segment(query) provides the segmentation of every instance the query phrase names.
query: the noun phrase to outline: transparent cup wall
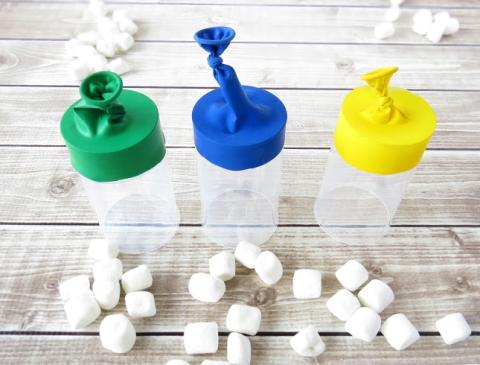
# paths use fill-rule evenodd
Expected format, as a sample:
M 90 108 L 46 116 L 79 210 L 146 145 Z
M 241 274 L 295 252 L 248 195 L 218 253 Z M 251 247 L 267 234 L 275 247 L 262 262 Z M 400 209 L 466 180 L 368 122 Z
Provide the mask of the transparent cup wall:
M 90 201 L 98 216 L 100 226 L 107 240 L 118 244 L 121 252 L 135 254 L 154 250 L 159 248 L 170 240 L 177 230 L 179 223 L 179 213 L 176 203 L 167 162 L 165 158 L 153 168 L 138 176 L 113 182 L 98 182 L 82 177 L 83 183 Z
M 349 244 L 359 244 L 379 241 L 389 227 L 415 169 L 401 173 L 388 175 L 382 175 L 363 172 L 346 163 L 333 147 L 330 152 L 319 195 L 315 203 L 315 214 L 318 223 L 327 234 L 338 241 Z
M 198 163 L 202 208 L 202 224 L 207 235 L 210 240 L 228 247 L 235 247 L 239 241 L 244 240 L 259 245 L 268 240 L 276 229 L 278 222 L 278 201 L 280 185 L 281 159 L 280 154 L 266 164 L 256 168 L 239 171 L 230 171 L 213 164 L 198 154 Z

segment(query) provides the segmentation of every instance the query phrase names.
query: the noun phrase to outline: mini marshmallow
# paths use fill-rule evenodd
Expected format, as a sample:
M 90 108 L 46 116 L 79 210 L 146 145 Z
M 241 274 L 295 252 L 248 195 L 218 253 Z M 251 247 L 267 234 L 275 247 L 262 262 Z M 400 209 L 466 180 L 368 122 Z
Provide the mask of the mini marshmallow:
M 121 32 L 125 32 L 131 35 L 134 35 L 138 30 L 138 26 L 131 19 L 127 18 L 122 18 L 117 21 L 117 25 L 119 29 Z
M 197 322 L 187 324 L 184 331 L 184 346 L 187 354 L 191 355 L 194 354 L 209 354 L 216 353 L 218 349 L 218 326 L 216 322 Z
M 260 327 L 261 321 L 261 312 L 259 308 L 251 306 L 240 304 L 233 304 L 229 309 L 227 314 L 226 321 L 226 326 L 229 331 L 236 332 L 249 335 L 255 335 L 258 331 Z
M 111 40 L 113 37 L 121 32 L 119 28 L 118 27 L 117 23 L 110 18 L 108 17 L 98 17 L 96 23 L 97 31 L 102 38 L 109 40 Z
M 459 22 L 457 18 L 449 18 L 446 22 L 445 24 L 446 26 L 444 33 L 444 35 L 452 35 L 458 32 L 460 28 L 460 26 Z
M 348 320 L 359 307 L 360 309 L 360 304 L 356 296 L 349 291 L 345 289 L 341 289 L 327 300 L 326 304 L 327 308 L 334 316 L 343 321 Z
M 113 41 L 114 45 L 116 46 L 118 50 L 125 52 L 129 50 L 133 45 L 135 41 L 133 37 L 128 33 L 124 32 L 114 36 Z
M 111 71 L 121 75 L 131 70 L 131 66 L 122 58 L 116 58 L 109 63 L 108 66 L 109 71 Z
M 112 12 L 112 19 L 116 22 L 120 21 L 120 20 L 125 18 L 129 18 L 128 13 L 126 9 L 117 9 Z
M 293 293 L 295 298 L 300 299 L 309 299 L 318 298 L 321 296 L 322 284 L 322 276 L 321 272 L 317 270 L 307 269 L 301 269 L 295 271 L 293 277 Z
M 345 323 L 345 330 L 349 333 L 355 338 L 360 339 L 367 342 L 371 342 L 376 336 L 381 326 L 381 319 L 377 312 L 370 308 L 366 307 L 360 307 Z
M 244 266 L 250 269 L 254 269 L 255 265 L 255 261 L 260 254 L 262 250 L 257 246 L 253 244 L 246 241 L 240 241 L 237 246 L 234 253 L 235 259 Z
M 98 303 L 102 309 L 109 310 L 114 308 L 118 304 L 120 296 L 120 285 L 118 280 L 103 279 L 95 280 L 92 286 L 92 290 Z
M 91 71 L 86 62 L 82 60 L 75 60 L 71 62 L 70 62 L 68 66 L 68 72 L 69 76 L 72 81 L 80 81 L 87 77 L 90 73 Z
M 445 343 L 448 345 L 451 345 L 464 340 L 469 337 L 471 333 L 471 329 L 464 317 L 461 313 L 452 313 L 436 321 L 435 325 Z
M 101 16 L 105 15 L 108 11 L 106 4 L 102 1 L 98 0 L 91 0 L 89 3 L 88 7 L 88 11 L 94 15 L 97 16 Z
M 96 50 L 100 53 L 106 57 L 110 58 L 115 56 L 116 52 L 116 48 L 114 43 L 109 40 L 105 39 L 101 39 L 97 42 L 96 46 Z
M 191 365 L 191 364 L 183 360 L 171 360 L 167 362 L 166 365 Z
M 235 258 L 233 254 L 227 251 L 223 251 L 211 257 L 209 261 L 209 270 L 211 275 L 220 279 L 224 281 L 227 281 L 231 279 L 235 276 Z
M 118 256 L 119 250 L 117 245 L 108 241 L 104 239 L 94 239 L 90 241 L 88 251 L 88 255 L 93 259 L 98 260 L 110 258 L 115 258 Z
M 96 55 L 89 56 L 86 60 L 87 64 L 91 71 L 96 72 L 102 71 L 106 71 L 108 68 L 108 62 L 104 55 L 98 54 L 94 54 Z M 118 249 L 117 247 L 117 251 L 118 253 Z
M 140 291 L 138 292 L 133 292 L 126 294 L 125 299 L 126 306 L 128 313 L 132 318 L 151 317 L 156 314 L 156 309 L 154 297 L 152 293 L 144 291 Z
M 383 335 L 387 341 L 391 346 L 397 350 L 403 350 L 405 349 L 417 341 L 420 337 L 420 336 L 417 330 L 404 314 L 399 313 L 393 315 L 386 319 L 381 327 L 381 331 Z
M 412 30 L 416 33 L 422 35 L 426 35 L 430 28 L 432 23 L 414 23 Z
M 249 339 L 245 336 L 239 333 L 234 333 L 229 334 L 227 342 L 227 359 L 229 364 L 236 365 L 250 365 L 251 359 L 251 344 Z
M 226 288 L 225 283 L 218 278 L 208 274 L 202 273 L 197 273 L 192 275 L 189 281 L 188 286 L 188 290 L 193 298 L 202 302 L 211 303 L 215 303 L 219 301 L 223 296 L 225 292 Z
M 386 307 L 392 303 L 395 297 L 393 292 L 391 288 L 387 284 L 382 281 L 377 279 L 373 279 L 363 288 L 359 291 L 358 296 L 359 301 L 364 305 L 374 310 L 378 313 L 381 313 Z
M 438 43 L 442 38 L 444 33 L 446 30 L 446 24 L 442 22 L 434 22 L 430 27 L 426 35 L 426 38 L 430 41 L 434 43 Z
M 450 14 L 446 11 L 444 11 L 442 12 L 437 13 L 433 16 L 434 22 L 445 22 L 450 18 Z
M 66 315 L 68 321 L 72 329 L 77 329 L 86 327 L 97 319 L 101 312 L 101 310 L 96 300 L 95 299 L 94 294 L 90 291 L 84 291 L 73 296 L 65 303 L 64 308 Z
M 232 365 L 229 362 L 225 361 L 207 360 L 203 360 L 205 361 L 202 361 L 201 365 Z
M 384 18 L 388 21 L 391 22 L 397 21 L 400 16 L 401 11 L 399 7 L 400 6 L 391 6 L 390 8 L 386 10 Z
M 133 347 L 136 340 L 136 332 L 134 327 L 127 317 L 122 314 L 114 314 L 105 317 L 100 324 L 99 333 L 101 342 L 103 347 L 115 353 L 128 353 Z
M 355 291 L 364 283 L 368 280 L 368 272 L 362 264 L 357 261 L 353 260 L 349 260 L 334 273 L 337 279 L 343 287 L 351 291 Z
M 90 283 L 88 275 L 79 275 L 63 281 L 59 285 L 59 289 L 60 295 L 63 301 L 65 301 L 69 299 L 73 296 L 82 292 L 90 290 Z
M 67 55 L 71 58 L 74 58 L 87 57 L 91 55 L 96 53 L 96 52 L 95 48 L 91 45 L 84 44 L 79 41 L 76 39 L 71 39 L 65 43 L 65 47 Z
M 431 24 L 433 21 L 433 16 L 430 10 L 426 9 L 422 9 L 415 12 L 413 18 L 413 22 L 414 24 L 417 23 Z
M 127 293 L 144 290 L 152 286 L 153 280 L 152 276 L 149 269 L 146 265 L 141 265 L 137 267 L 128 271 L 122 275 L 121 279 L 123 290 Z
M 325 351 L 325 345 L 319 334 L 314 326 L 310 326 L 301 330 L 294 336 L 290 340 L 290 344 L 294 351 L 298 354 L 305 357 L 315 357 L 319 355 Z
M 122 276 L 123 268 L 122 262 L 117 258 L 110 258 L 104 259 L 96 262 L 93 266 L 93 274 L 94 280 L 109 280 L 113 281 L 116 280 L 120 280 Z
M 377 24 L 374 29 L 374 34 L 375 38 L 380 39 L 384 39 L 392 37 L 395 33 L 395 28 L 393 23 L 391 22 L 384 22 Z
M 273 285 L 278 282 L 281 278 L 283 274 L 283 269 L 282 265 L 280 261 L 274 253 L 270 251 L 265 251 L 260 253 L 256 260 L 255 265 L 255 270 L 257 274 L 264 283 L 268 285 Z
M 394 6 L 399 6 L 406 0 L 390 0 L 391 5 Z
M 99 39 L 99 36 L 97 32 L 93 31 L 89 31 L 87 32 L 83 32 L 78 34 L 76 37 L 81 43 L 89 45 L 95 46 Z

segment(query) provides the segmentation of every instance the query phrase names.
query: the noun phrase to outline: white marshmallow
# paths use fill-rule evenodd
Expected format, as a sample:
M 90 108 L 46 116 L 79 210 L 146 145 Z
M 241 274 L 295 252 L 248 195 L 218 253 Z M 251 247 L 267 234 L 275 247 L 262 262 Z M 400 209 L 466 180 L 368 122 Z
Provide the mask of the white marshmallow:
M 434 22 L 446 22 L 450 18 L 450 14 L 446 11 L 444 11 L 442 12 L 437 13 L 433 16 Z
M 392 6 L 388 9 L 386 10 L 385 15 L 384 17 L 386 21 L 392 22 L 396 21 L 400 17 L 401 11 L 398 5 L 396 6 Z
M 114 43 L 109 40 L 105 39 L 101 39 L 97 42 L 96 46 L 96 50 L 100 53 L 106 57 L 110 58 L 115 56 L 116 52 L 116 47 Z
M 229 364 L 236 365 L 250 365 L 251 359 L 251 344 L 249 339 L 245 336 L 239 333 L 234 333 L 229 334 L 227 342 L 227 359 Z
M 366 307 L 360 307 L 345 323 L 345 330 L 349 333 L 355 338 L 360 339 L 367 342 L 371 342 L 376 336 L 381 326 L 381 319 L 377 312 L 370 308 Z
M 319 355 L 325 351 L 325 345 L 319 334 L 314 326 L 310 326 L 301 330 L 294 336 L 290 340 L 290 344 L 294 351 L 298 354 L 305 357 L 315 357 Z
M 106 17 L 101 17 L 97 18 L 96 25 L 98 33 L 99 33 L 100 37 L 111 41 L 113 37 L 121 32 L 116 22 L 114 21 L 110 18 L 105 16 Z
M 149 269 L 146 265 L 141 265 L 137 267 L 128 271 L 122 275 L 121 279 L 123 290 L 127 293 L 144 290 L 152 286 L 153 280 L 152 276 Z
M 70 62 L 68 66 L 68 72 L 69 76 L 72 81 L 80 81 L 87 77 L 90 73 L 91 71 L 86 62 L 82 60 L 75 60 L 71 62 Z
M 368 280 L 368 272 L 362 264 L 357 261 L 353 260 L 349 260 L 334 273 L 337 279 L 343 287 L 351 291 L 355 291 L 364 283 Z
M 436 321 L 436 327 L 445 343 L 449 345 L 462 341 L 469 337 L 471 333 L 471 329 L 464 317 L 461 313 L 452 313 Z
M 446 24 L 442 22 L 437 22 L 436 20 L 430 27 L 426 35 L 426 38 L 430 41 L 434 43 L 438 43 L 441 39 L 443 35 L 446 30 Z
M 119 250 L 117 245 L 108 241 L 104 239 L 94 239 L 90 241 L 88 250 L 88 254 L 92 259 L 99 260 L 109 258 L 115 258 L 118 256 Z
M 92 290 L 98 303 L 102 309 L 109 310 L 114 308 L 118 304 L 120 296 L 120 285 L 118 280 L 102 279 L 98 279 L 100 280 L 95 280 L 92 286 Z
M 118 280 L 122 277 L 123 267 L 122 262 L 117 258 L 108 258 L 95 262 L 93 266 L 93 274 L 94 280 L 112 280 L 110 281 Z
M 138 292 L 133 292 L 126 294 L 125 299 L 126 306 L 128 313 L 132 318 L 151 317 L 156 314 L 156 307 L 154 297 L 152 293 L 144 291 L 140 291 Z
M 394 6 L 399 6 L 406 0 L 390 0 L 391 5 Z
M 127 317 L 122 314 L 114 314 L 105 317 L 100 324 L 99 333 L 101 342 L 103 347 L 115 353 L 128 353 L 133 347 L 136 340 L 136 332 L 134 327 Z
M 460 28 L 460 26 L 459 22 L 457 18 L 449 18 L 446 22 L 446 27 L 444 33 L 444 35 L 452 35 L 458 32 Z
M 234 254 L 236 260 L 244 266 L 250 269 L 254 269 L 255 265 L 255 261 L 260 254 L 262 250 L 257 246 L 249 242 L 245 241 L 240 241 L 236 247 Z
M 114 36 L 113 41 L 118 50 L 125 52 L 129 50 L 134 44 L 134 39 L 129 33 L 123 32 L 116 35 Z
M 94 15 L 95 16 L 101 16 L 105 15 L 108 11 L 108 9 L 106 5 L 103 1 L 97 0 L 91 0 L 89 3 L 88 7 L 88 11 Z
M 414 24 L 417 23 L 431 24 L 433 21 L 433 16 L 431 11 L 427 9 L 422 9 L 417 11 L 416 11 L 413 16 L 413 22 Z
M 171 360 L 167 362 L 166 365 L 191 365 L 191 364 L 183 360 Z
M 218 278 L 208 274 L 202 273 L 197 273 L 192 275 L 189 281 L 188 286 L 188 290 L 193 298 L 202 302 L 215 303 L 219 301 L 223 296 L 225 292 L 226 288 L 225 283 Z
M 395 297 L 393 292 L 391 288 L 387 284 L 382 281 L 377 279 L 373 279 L 363 288 L 359 291 L 358 296 L 359 301 L 364 305 L 374 310 L 378 313 L 381 313 L 386 307 L 392 303 Z
M 184 346 L 187 354 L 207 354 L 216 353 L 218 349 L 218 326 L 216 322 L 197 322 L 187 324 L 184 331 Z
M 125 9 L 117 9 L 112 12 L 112 19 L 116 22 L 120 21 L 121 19 L 128 18 L 130 19 L 128 15 L 128 11 Z
M 233 254 L 227 251 L 223 251 L 211 257 L 209 261 L 209 270 L 211 275 L 220 279 L 224 281 L 227 281 L 231 279 L 235 276 L 235 258 Z
M 89 56 L 86 60 L 87 64 L 89 68 L 92 72 L 106 71 L 108 68 L 108 62 L 104 55 L 98 54 L 97 54 Z M 118 253 L 118 249 L 117 247 L 117 251 Z
M 93 31 L 89 31 L 87 32 L 83 32 L 78 34 L 76 37 L 81 43 L 89 45 L 95 46 L 99 39 L 99 36 L 97 32 Z
M 397 350 L 403 350 L 405 349 L 417 341 L 420 337 L 420 336 L 417 330 L 404 314 L 400 313 L 393 315 L 386 319 L 381 327 L 381 331 L 387 341 L 391 346 Z
M 95 299 L 94 294 L 90 291 L 84 291 L 73 296 L 65 303 L 64 308 L 66 315 L 68 321 L 72 329 L 77 329 L 86 327 L 97 319 L 101 312 L 101 310 L 96 300 Z
M 322 286 L 322 276 L 321 272 L 317 270 L 307 269 L 301 269 L 295 271 L 293 277 L 293 293 L 295 298 L 300 299 L 307 299 L 318 298 L 321 296 Z
M 120 75 L 124 74 L 130 71 L 131 70 L 131 66 L 122 58 L 117 58 L 113 60 L 108 64 L 108 70 L 116 73 Z
M 84 44 L 78 40 L 76 39 L 71 39 L 65 43 L 65 48 L 67 55 L 71 58 L 87 57 L 88 56 L 96 53 L 96 52 L 95 48 L 91 45 Z
M 225 361 L 207 360 L 203 360 L 205 361 L 202 361 L 201 365 L 232 365 L 229 362 Z
M 60 295 L 63 301 L 65 301 L 69 299 L 73 296 L 82 292 L 90 290 L 90 283 L 88 275 L 80 275 L 73 277 L 63 281 L 59 285 L 59 289 Z
M 138 26 L 131 19 L 127 18 L 122 18 L 117 21 L 117 23 L 118 27 L 121 32 L 125 32 L 131 35 L 134 35 L 138 30 Z
M 395 33 L 395 27 L 393 23 L 391 22 L 384 22 L 377 24 L 374 29 L 374 34 L 375 38 L 380 39 L 384 39 L 392 37 Z
M 270 251 L 263 251 L 257 258 L 255 264 L 255 270 L 257 274 L 264 283 L 268 285 L 273 285 L 278 282 L 281 278 L 283 274 L 283 269 L 282 265 L 280 261 L 274 253 Z
M 425 23 L 414 23 L 412 30 L 416 33 L 422 35 L 426 35 L 430 28 L 432 24 L 433 23 L 429 23 L 423 22 Z
M 343 321 L 348 320 L 359 307 L 360 309 L 360 304 L 356 296 L 349 291 L 345 289 L 341 289 L 327 300 L 326 304 L 327 308 L 334 316 Z
M 249 335 L 255 335 L 258 331 L 260 327 L 261 321 L 261 312 L 259 308 L 251 306 L 240 304 L 233 304 L 229 309 L 226 318 L 226 326 L 228 330 L 233 332 L 237 332 Z

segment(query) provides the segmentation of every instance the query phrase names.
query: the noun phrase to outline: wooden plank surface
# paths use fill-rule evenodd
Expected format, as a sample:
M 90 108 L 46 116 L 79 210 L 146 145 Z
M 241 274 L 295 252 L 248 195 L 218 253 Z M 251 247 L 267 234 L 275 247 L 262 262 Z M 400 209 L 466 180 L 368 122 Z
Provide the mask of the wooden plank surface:
M 224 58 L 226 63 L 234 65 L 241 81 L 245 84 L 253 84 L 257 86 L 271 88 L 350 88 L 360 85 L 359 76 L 363 73 L 379 67 L 392 64 L 400 67 L 401 71 L 395 77 L 395 85 L 411 89 L 470 90 L 480 90 L 480 77 L 477 47 L 436 47 L 432 46 L 420 47 L 389 45 L 250 44 L 232 43 Z M 191 43 L 137 43 L 126 57 L 133 65 L 135 71 L 125 74 L 125 86 L 200 87 L 211 87 L 216 85 L 206 61 L 206 54 L 198 45 Z M 0 57 L 2 64 L 0 71 L 0 85 L 71 85 L 66 73 L 67 61 L 64 51 L 64 41 L 0 41 Z
M 59 122 L 65 109 L 79 97 L 77 88 L 0 87 L 0 98 L 2 105 L 0 112 L 0 145 L 64 145 L 59 131 Z M 289 117 L 287 125 L 286 148 L 330 148 L 333 132 L 343 98 L 348 90 L 272 90 L 286 105 Z M 480 116 L 480 92 L 437 92 L 422 91 L 417 92 L 431 104 L 437 115 L 437 129 L 429 144 L 429 148 L 438 149 L 461 149 L 480 148 L 480 125 L 477 121 Z M 151 97 L 159 107 L 162 126 L 167 137 L 167 145 L 180 147 L 193 146 L 191 111 L 195 102 L 209 89 L 136 89 Z M 28 100 L 28 105 L 34 113 L 34 124 L 30 114 L 26 114 L 22 108 L 17 108 L 20 99 Z
M 45 148 L 29 147 L 4 148 L 0 148 L 0 169 L 3 173 L 0 177 L 0 222 L 93 223 L 96 219 L 88 203 L 78 176 L 71 167 L 66 148 L 60 147 Z M 394 220 L 394 224 L 425 225 L 478 225 L 480 214 L 480 163 L 480 151 L 427 151 L 402 202 Z M 280 224 L 315 224 L 312 207 L 318 192 L 328 152 L 324 150 L 290 150 L 284 150 L 282 184 L 279 212 Z M 167 156 L 173 171 L 173 180 L 177 195 L 177 201 L 184 224 L 200 224 L 200 206 L 195 157 L 196 152 L 193 148 L 169 149 Z
M 285 7 L 206 5 L 174 5 L 128 4 L 122 6 L 115 4 L 111 8 L 126 8 L 134 19 L 138 20 L 140 31 L 136 36 L 137 40 L 162 41 L 193 41 L 193 33 L 202 27 L 225 25 L 234 27 L 237 34 L 235 42 L 279 42 L 376 43 L 372 29 L 384 15 L 385 8 L 364 8 L 359 17 L 358 8 L 332 6 L 334 7 Z M 20 3 L 0 8 L 0 24 L 4 25 L 0 30 L 0 38 L 70 38 L 82 31 L 95 29 L 94 17 L 88 14 L 85 4 L 53 3 Z M 456 9 L 451 11 L 451 15 L 458 18 L 462 28 L 460 32 L 453 36 L 443 38 L 441 44 L 478 44 L 480 9 Z M 431 45 L 429 41 L 411 30 L 412 19 L 415 9 L 405 9 L 396 24 L 396 35 L 384 43 L 407 43 Z M 56 21 L 51 20 L 54 13 Z
M 237 265 L 237 276 L 227 283 L 227 293 L 218 304 L 206 304 L 192 300 L 186 289 L 189 278 L 194 272 L 208 272 L 208 259 L 223 248 L 208 241 L 200 227 L 181 227 L 174 240 L 156 252 L 143 255 L 120 255 L 126 270 L 142 263 L 149 265 L 154 277 L 154 285 L 150 290 L 154 293 L 158 309 L 155 318 L 133 321 L 139 332 L 182 332 L 185 323 L 202 320 L 217 321 L 221 330 L 225 331 L 225 316 L 231 303 L 241 302 L 259 306 L 262 311 L 261 332 L 277 332 L 294 331 L 313 323 L 322 332 L 344 332 L 343 322 L 337 320 L 326 310 L 325 301 L 341 287 L 334 276 L 335 270 L 350 258 L 359 259 L 369 270 L 371 277 L 381 278 L 391 285 L 396 295 L 395 302 L 382 313 L 383 318 L 398 312 L 405 313 L 420 331 L 435 331 L 434 322 L 447 313 L 462 311 L 474 330 L 480 330 L 480 321 L 477 304 L 480 300 L 480 228 L 393 228 L 382 242 L 375 244 L 367 240 L 360 245 L 343 246 L 329 238 L 317 227 L 280 227 L 271 240 L 262 247 L 274 251 L 284 264 L 284 275 L 281 281 L 268 290 L 252 271 Z M 91 273 L 92 260 L 87 255 L 88 242 L 100 235 L 98 227 L 60 226 L 23 226 L 7 225 L 0 228 L 0 314 L 0 331 L 69 331 L 58 292 L 58 282 L 74 275 Z M 323 272 L 322 298 L 314 300 L 297 300 L 293 298 L 291 286 L 293 271 L 300 268 L 316 268 Z M 112 312 L 125 312 L 124 299 Z M 85 330 L 90 331 L 98 329 L 99 320 Z
M 311 365 L 315 364 L 334 365 L 342 364 L 349 365 L 383 365 L 387 364 L 406 365 L 416 364 L 437 365 L 458 364 L 458 359 L 462 359 L 463 364 L 479 364 L 480 356 L 477 350 L 480 345 L 480 337 L 475 337 L 451 347 L 444 346 L 439 337 L 423 337 L 407 351 L 393 351 L 383 338 L 378 338 L 368 345 L 350 337 L 324 336 L 327 351 L 318 358 L 302 358 L 294 354 L 289 347 L 289 337 L 252 337 L 252 364 L 297 365 Z M 0 355 L 4 365 L 18 365 L 20 360 L 23 365 L 32 365 L 53 363 L 72 364 L 150 364 L 154 365 L 165 364 L 168 360 L 176 358 L 188 360 L 193 364 L 199 364 L 204 359 L 226 360 L 226 337 L 221 337 L 219 351 L 216 355 L 206 356 L 185 356 L 181 337 L 165 336 L 159 337 L 143 336 L 138 338 L 135 348 L 127 355 L 110 354 L 100 347 L 98 338 L 94 336 L 12 336 L 0 340 Z

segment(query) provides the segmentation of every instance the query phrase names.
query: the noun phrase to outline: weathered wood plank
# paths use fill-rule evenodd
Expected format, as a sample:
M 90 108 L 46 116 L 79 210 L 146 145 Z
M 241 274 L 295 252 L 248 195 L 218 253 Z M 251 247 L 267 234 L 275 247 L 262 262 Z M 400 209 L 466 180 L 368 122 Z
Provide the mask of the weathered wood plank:
M 79 97 L 77 88 L 23 88 L 0 87 L 0 98 L 2 105 L 0 112 L 0 144 L 41 145 L 58 145 L 64 143 L 58 129 L 59 122 L 63 113 L 70 104 Z M 286 147 L 330 147 L 332 135 L 343 98 L 348 91 L 340 90 L 273 90 L 285 103 L 289 116 Z M 437 130 L 429 144 L 429 148 L 456 149 L 477 147 L 480 141 L 480 125 L 476 122 L 479 118 L 480 92 L 434 92 L 422 91 L 418 93 L 430 103 L 436 112 L 438 119 Z M 139 89 L 139 91 L 152 97 L 159 107 L 162 126 L 167 136 L 168 146 L 193 146 L 191 119 L 191 110 L 195 102 L 209 90 L 205 89 Z M 25 100 L 34 114 L 34 123 L 31 114 L 26 115 L 23 109 L 18 107 L 18 100 Z
M 351 365 L 381 365 L 390 364 L 405 365 L 416 364 L 420 365 L 475 364 L 480 363 L 480 355 L 478 351 L 480 344 L 480 337 L 476 336 L 453 346 L 445 346 L 439 337 L 424 337 L 408 349 L 400 352 L 391 348 L 381 336 L 368 345 L 350 337 L 339 337 L 323 336 L 327 351 L 317 358 L 303 358 L 295 354 L 289 345 L 289 337 L 251 337 L 252 349 L 252 363 L 256 365 L 310 365 L 315 364 L 336 365 L 340 364 Z M 169 360 L 177 358 L 188 360 L 193 364 L 199 364 L 204 359 L 226 360 L 226 337 L 221 337 L 219 351 L 214 355 L 186 356 L 183 347 L 183 340 L 181 336 L 138 337 L 134 349 L 126 355 L 111 354 L 102 348 L 96 336 L 81 337 L 63 336 L 12 336 L 4 338 L 0 341 L 0 354 L 4 365 L 29 364 L 35 365 L 51 363 L 74 364 L 129 364 L 133 363 L 158 365 L 164 364 Z
M 224 319 L 229 306 L 237 301 L 260 306 L 263 315 L 261 331 L 293 331 L 313 323 L 322 331 L 344 331 L 343 323 L 333 318 L 326 309 L 325 302 L 340 286 L 333 275 L 335 270 L 348 259 L 355 258 L 364 263 L 373 277 L 381 278 L 391 284 L 396 294 L 396 301 L 382 313 L 383 319 L 396 312 L 404 312 L 421 331 L 435 331 L 434 321 L 449 312 L 462 311 L 475 331 L 480 329 L 477 303 L 480 299 L 480 228 L 393 228 L 381 243 L 346 246 L 332 241 L 318 227 L 281 227 L 267 244 L 261 247 L 275 252 L 284 264 L 284 278 L 268 291 L 253 273 L 237 264 L 237 277 L 227 283 L 227 293 L 219 303 L 212 305 L 194 301 L 187 292 L 188 279 L 194 272 L 208 272 L 208 258 L 222 248 L 207 241 L 200 227 L 181 227 L 172 242 L 155 252 L 142 255 L 120 255 L 126 270 L 140 263 L 148 264 L 154 276 L 154 285 L 151 290 L 155 296 L 158 309 L 155 318 L 134 321 L 138 331 L 182 331 L 186 322 L 208 320 L 218 321 L 220 328 L 225 331 Z M 90 273 L 92 262 L 87 253 L 89 239 L 100 236 L 98 227 L 62 226 L 2 226 L 0 233 L 0 331 L 69 331 L 57 289 L 59 281 L 74 275 Z M 300 268 L 317 268 L 324 273 L 322 297 L 317 300 L 295 300 L 292 294 L 291 283 L 293 271 Z M 114 312 L 125 311 L 123 299 Z M 99 320 L 87 329 L 97 331 Z
M 348 88 L 360 85 L 359 75 L 378 67 L 391 64 L 398 65 L 401 70 L 395 77 L 395 85 L 412 89 L 447 89 L 480 90 L 480 77 L 477 47 L 427 47 L 384 45 L 360 45 L 250 44 L 232 43 L 225 58 L 225 62 L 235 65 L 238 74 L 243 83 L 262 87 L 289 88 Z M 125 58 L 134 65 L 134 71 L 124 75 L 125 86 L 202 87 L 215 87 L 215 81 L 207 64 L 205 52 L 193 43 L 137 43 Z M 67 61 L 64 54 L 64 41 L 0 41 L 0 57 L 2 64 L 0 71 L 0 85 L 71 85 L 66 73 Z
M 66 148 L 61 147 L 43 148 L 5 148 L 0 148 L 0 169 L 3 173 L 0 177 L 0 222 L 18 222 L 91 223 L 96 221 L 76 173 L 71 168 Z M 480 210 L 479 200 L 480 196 L 480 151 L 428 151 L 413 180 L 394 220 L 394 224 L 435 225 L 445 225 L 479 224 Z M 324 150 L 290 150 L 284 150 L 283 167 L 283 178 L 279 210 L 280 224 L 315 224 L 312 207 L 319 188 L 328 152 Z M 200 206 L 194 149 L 170 149 L 167 155 L 173 171 L 173 178 L 183 223 L 195 224 L 200 222 Z
M 125 4 L 123 7 L 128 9 L 132 17 L 138 21 L 141 30 L 136 36 L 138 40 L 192 41 L 193 33 L 203 27 L 219 25 L 233 26 L 237 33 L 236 41 L 273 42 L 346 42 L 353 43 L 376 42 L 373 33 L 373 27 L 384 15 L 385 8 L 319 7 L 296 7 L 236 6 L 220 5 L 214 6 L 190 5 Z M 84 4 L 58 3 L 14 3 L 0 7 L 0 23 L 4 25 L 0 30 L 0 38 L 69 38 L 82 31 L 95 29 L 94 17 L 89 15 Z M 457 9 L 451 11 L 452 15 L 458 18 L 462 26 L 461 31 L 454 36 L 444 38 L 441 44 L 467 44 L 478 43 L 480 9 Z M 425 38 L 413 32 L 411 26 L 414 9 L 406 9 L 396 23 L 396 35 L 386 43 L 402 43 L 431 44 Z M 56 21 L 51 21 L 51 14 L 55 14 Z M 111 9 L 120 7 L 116 3 Z M 268 22 L 263 21 L 268 18 Z

